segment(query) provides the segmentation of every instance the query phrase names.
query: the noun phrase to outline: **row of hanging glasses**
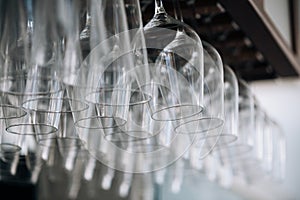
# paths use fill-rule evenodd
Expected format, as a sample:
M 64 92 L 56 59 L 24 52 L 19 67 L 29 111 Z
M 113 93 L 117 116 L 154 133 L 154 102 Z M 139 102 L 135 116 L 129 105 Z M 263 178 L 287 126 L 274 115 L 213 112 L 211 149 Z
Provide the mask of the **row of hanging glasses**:
M 175 16 L 171 17 L 165 10 L 161 0 L 155 0 L 155 12 L 153 18 L 144 25 L 139 0 L 58 0 L 54 1 L 40 0 L 6 0 L 0 2 L 0 74 L 1 108 L 0 112 L 1 129 L 0 142 L 1 170 L 0 181 L 16 181 L 35 184 L 39 183 L 45 199 L 53 195 L 49 189 L 49 185 L 60 191 L 59 184 L 64 182 L 68 189 L 60 193 L 62 197 L 73 199 L 79 198 L 80 192 L 84 191 L 93 197 L 98 189 L 109 190 L 115 184 L 118 197 L 148 195 L 149 200 L 154 189 L 153 183 L 161 185 L 170 179 L 173 192 L 179 192 L 186 172 L 192 169 L 200 173 L 204 173 L 212 180 L 217 180 L 223 186 L 229 188 L 234 177 L 242 177 L 250 182 L 265 176 L 274 181 L 283 180 L 285 170 L 285 137 L 278 124 L 268 116 L 254 96 L 246 82 L 236 76 L 229 66 L 223 64 L 222 59 L 217 50 L 206 41 L 200 39 L 197 33 L 183 21 L 178 0 L 172 1 Z M 20 166 L 25 166 L 27 173 L 20 172 Z

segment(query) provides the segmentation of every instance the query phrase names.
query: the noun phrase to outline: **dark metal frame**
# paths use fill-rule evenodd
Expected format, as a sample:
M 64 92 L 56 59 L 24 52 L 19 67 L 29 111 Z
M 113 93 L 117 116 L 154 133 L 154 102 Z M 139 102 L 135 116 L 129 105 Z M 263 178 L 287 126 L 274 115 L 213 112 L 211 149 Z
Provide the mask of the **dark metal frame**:
M 222 5 L 231 15 L 235 20 L 235 21 L 247 35 L 255 44 L 257 48 L 261 51 L 270 64 L 276 71 L 278 75 L 282 77 L 291 76 L 298 76 L 300 71 L 299 63 L 297 57 L 295 45 L 296 39 L 295 37 L 296 33 L 295 25 L 294 0 L 290 0 L 291 18 L 293 36 L 292 37 L 294 41 L 292 41 L 294 47 L 292 48 L 288 47 L 283 41 L 280 35 L 269 19 L 266 13 L 261 9 L 260 5 L 256 5 L 254 1 L 248 0 L 218 0 Z

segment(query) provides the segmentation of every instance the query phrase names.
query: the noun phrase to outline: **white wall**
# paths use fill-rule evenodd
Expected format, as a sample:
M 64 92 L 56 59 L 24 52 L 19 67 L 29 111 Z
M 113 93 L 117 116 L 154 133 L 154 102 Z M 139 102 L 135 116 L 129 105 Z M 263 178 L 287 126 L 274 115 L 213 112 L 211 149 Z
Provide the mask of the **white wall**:
M 300 78 L 280 78 L 282 79 L 258 81 L 251 83 L 252 90 L 262 105 L 272 118 L 280 124 L 287 138 L 287 165 L 286 178 L 283 184 L 286 190 L 290 192 L 296 199 L 300 199 L 300 132 Z M 291 40 L 288 6 L 288 0 L 264 0 L 264 6 L 265 10 L 269 15 L 275 26 L 289 45 Z
M 264 8 L 266 12 L 269 16 L 271 20 L 274 24 L 283 38 L 290 47 L 291 47 L 291 28 L 289 20 L 289 1 L 287 0 L 264 0 Z
M 264 109 L 266 110 L 270 117 L 277 121 L 282 128 L 286 135 L 287 141 L 287 171 L 286 178 L 283 184 L 286 190 L 290 192 L 296 199 L 300 199 L 300 189 L 299 191 L 300 183 L 300 79 L 288 78 L 290 79 L 280 79 L 264 81 L 258 81 L 250 83 L 252 90 Z

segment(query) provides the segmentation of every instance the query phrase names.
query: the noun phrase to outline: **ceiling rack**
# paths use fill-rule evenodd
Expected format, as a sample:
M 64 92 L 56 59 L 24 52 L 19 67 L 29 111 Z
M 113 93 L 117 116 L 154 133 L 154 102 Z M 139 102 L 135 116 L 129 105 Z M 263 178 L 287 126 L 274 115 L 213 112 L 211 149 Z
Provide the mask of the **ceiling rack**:
M 197 31 L 201 39 L 205 40 L 212 44 L 219 52 L 225 64 L 229 65 L 236 73 L 240 77 L 248 81 L 271 79 L 282 77 L 297 77 L 300 73 L 300 63 L 298 59 L 298 55 L 296 42 L 296 38 L 292 37 L 292 42 L 293 46 L 289 48 L 267 14 L 263 7 L 263 0 L 191 0 L 185 1 L 181 0 L 180 4 L 185 22 Z M 147 23 L 153 15 L 154 1 L 145 0 L 141 0 L 144 22 Z M 295 24 L 294 1 L 290 0 L 290 21 Z M 172 14 L 172 0 L 165 0 L 165 7 L 168 13 Z M 295 27 L 293 24 L 293 33 L 295 37 Z

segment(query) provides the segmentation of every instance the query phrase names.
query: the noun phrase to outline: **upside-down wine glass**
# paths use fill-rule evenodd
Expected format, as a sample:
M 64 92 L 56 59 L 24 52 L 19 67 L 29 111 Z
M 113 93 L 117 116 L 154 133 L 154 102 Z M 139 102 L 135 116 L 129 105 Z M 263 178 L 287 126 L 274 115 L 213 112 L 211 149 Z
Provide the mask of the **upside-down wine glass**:
M 83 100 L 89 104 L 89 109 L 79 116 L 76 125 L 80 136 L 93 156 L 108 167 L 108 170 L 104 172 L 103 179 L 101 183 L 103 189 L 109 189 L 116 169 L 127 172 L 131 172 L 136 169 L 130 166 L 136 163 L 135 156 L 132 152 L 127 152 L 130 158 L 126 161 L 124 154 L 131 149 L 135 149 L 141 142 L 137 144 L 132 142 L 132 138 L 139 141 L 143 139 L 147 124 L 145 120 L 137 118 L 144 114 L 135 112 L 136 108 L 145 108 L 151 96 L 144 92 L 141 86 L 143 82 L 147 82 L 148 73 L 144 59 L 140 59 L 140 55 L 136 55 L 135 47 L 132 43 L 133 38 L 142 43 L 143 37 L 143 33 L 139 1 L 135 0 L 124 0 L 120 1 L 91 1 L 90 12 L 91 19 L 90 38 L 90 43 L 91 51 L 84 61 L 77 80 L 76 91 L 71 95 Z M 122 159 L 116 159 L 115 151 L 122 149 L 121 155 Z M 86 179 L 91 179 L 93 171 L 86 171 L 85 176 Z M 121 149 L 118 145 L 127 147 L 129 142 L 132 148 Z M 95 165 L 95 160 L 88 161 L 91 166 Z M 146 116 L 148 111 L 145 109 L 143 112 Z M 140 53 L 144 51 L 136 51 Z M 138 120 L 143 121 L 142 124 Z
M 198 35 L 191 27 L 167 14 L 164 8 L 161 0 L 155 0 L 155 13 L 152 19 L 144 26 L 144 30 L 149 63 L 155 63 L 153 72 L 155 72 L 151 80 L 164 86 L 169 87 L 169 91 L 166 91 L 159 87 L 159 94 L 166 97 L 170 96 L 169 99 L 160 99 L 160 96 L 155 97 L 157 102 L 156 104 L 150 106 L 152 111 L 153 118 L 157 120 L 176 120 L 193 116 L 201 112 L 203 108 L 202 102 L 203 94 L 203 52 L 202 43 Z M 178 77 L 182 77 L 186 79 L 186 82 L 189 87 L 184 95 L 180 93 L 183 86 L 178 83 Z M 167 112 L 169 113 L 168 118 L 163 114 Z
M 178 120 L 190 117 L 202 112 L 203 108 L 203 52 L 202 43 L 196 32 L 186 24 L 168 15 L 164 8 L 162 0 L 155 0 L 155 13 L 152 19 L 144 26 L 144 30 L 146 45 L 148 56 L 148 63 L 155 64 L 148 67 L 152 67 L 150 80 L 154 83 L 150 93 L 153 99 L 149 103 L 153 119 L 160 121 L 171 121 L 175 122 Z M 182 143 L 177 139 L 185 135 L 174 135 L 170 148 L 174 158 L 182 157 L 186 149 L 192 142 L 193 138 L 181 138 Z M 157 183 L 163 183 L 166 172 L 166 169 L 161 168 L 155 175 L 155 179 Z
M 178 134 L 191 134 L 196 135 L 196 142 L 193 144 L 191 149 L 195 148 L 198 149 L 199 159 L 204 158 L 213 150 L 217 143 L 220 138 L 224 122 L 224 98 L 223 65 L 222 60 L 218 52 L 212 45 L 205 41 L 202 41 L 204 54 L 204 111 L 192 117 L 181 120 L 175 130 Z
M 14 106 L 5 104 L 1 104 L 0 107 L 0 126 L 1 130 L 0 137 L 0 181 L 4 181 L 7 180 L 9 181 L 13 179 L 17 172 L 17 170 L 21 148 L 20 144 L 21 137 L 20 135 L 12 134 L 6 131 L 6 127 L 5 120 L 9 119 L 17 121 L 19 120 L 27 114 L 27 112 L 23 109 L 19 107 Z

